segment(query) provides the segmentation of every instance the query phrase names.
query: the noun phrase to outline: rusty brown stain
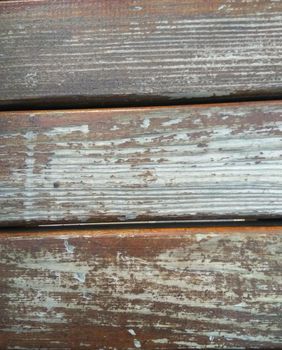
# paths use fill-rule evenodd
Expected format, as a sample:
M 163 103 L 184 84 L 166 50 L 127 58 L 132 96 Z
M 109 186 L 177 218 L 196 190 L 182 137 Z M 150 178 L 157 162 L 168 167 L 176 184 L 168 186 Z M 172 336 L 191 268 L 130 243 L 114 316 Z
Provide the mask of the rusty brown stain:
M 281 293 L 282 249 L 282 227 L 222 227 L 218 228 L 189 228 L 94 230 L 71 229 L 67 230 L 4 231 L 0 236 L 1 296 L 1 324 L 0 347 L 5 348 L 31 348 L 46 347 L 52 349 L 65 348 L 122 349 L 150 349 L 217 348 L 279 348 L 282 342 L 281 315 L 282 297 Z

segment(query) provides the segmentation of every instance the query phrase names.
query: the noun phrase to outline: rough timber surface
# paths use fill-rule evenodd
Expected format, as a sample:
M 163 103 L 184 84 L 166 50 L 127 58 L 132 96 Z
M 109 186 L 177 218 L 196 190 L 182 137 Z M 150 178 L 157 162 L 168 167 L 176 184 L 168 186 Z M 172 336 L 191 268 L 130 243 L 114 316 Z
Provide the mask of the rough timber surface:
M 125 221 L 210 218 L 254 218 L 281 217 L 282 207 L 282 102 L 273 102 L 186 106 L 165 108 L 109 109 L 58 111 L 0 112 L 0 224 L 28 224 L 47 223 Z
M 106 350 L 145 349 L 174 349 L 219 348 L 237 349 L 248 348 L 265 349 L 282 348 L 282 227 L 232 227 L 212 228 L 186 228 L 104 231 L 78 230 L 21 232 L 17 234 L 10 232 L 0 235 L 1 300 L 0 327 L 0 349 L 102 349 Z
M 282 0 L 244 0 L 240 1 L 228 0 L 130 0 L 124 1 L 78 0 L 18 0 L 16 1 L 0 1 L 0 105 L 7 106 L 37 105 L 40 109 L 42 104 L 65 105 L 69 103 L 93 106 L 142 103 L 168 103 L 172 101 L 218 97 L 275 96 L 281 95 L 282 87 L 281 77 L 282 73 Z

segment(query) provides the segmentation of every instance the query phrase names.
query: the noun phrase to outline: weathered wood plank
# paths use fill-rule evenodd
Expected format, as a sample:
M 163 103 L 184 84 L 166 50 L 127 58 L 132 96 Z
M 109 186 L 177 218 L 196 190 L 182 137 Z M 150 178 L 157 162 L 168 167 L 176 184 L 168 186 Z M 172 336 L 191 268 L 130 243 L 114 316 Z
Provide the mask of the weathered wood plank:
M 75 0 L 17 0 L 19 1 L 0 1 L 0 105 L 36 105 L 40 108 L 48 102 L 62 105 L 73 104 L 106 105 L 134 103 L 167 103 L 181 99 L 210 98 L 216 96 L 236 97 L 281 95 L 282 90 L 281 75 L 282 2 L 275 0 L 255 0 L 241 1 L 219 0 L 156 0 L 129 0 L 125 1 Z
M 160 108 L 116 109 L 27 112 L 1 112 L 0 117 L 0 147 L 1 152 L 0 183 L 0 223 L 4 224 L 121 221 L 211 218 L 270 217 L 280 217 L 282 212 L 282 102 L 248 103 Z
M 1 324 L 0 347 L 14 349 L 48 348 L 55 349 L 134 349 L 241 348 L 282 348 L 282 227 L 224 227 L 220 228 L 184 228 L 104 231 L 84 230 L 36 232 L 2 233 L 0 237 L 1 310 L 0 317 Z

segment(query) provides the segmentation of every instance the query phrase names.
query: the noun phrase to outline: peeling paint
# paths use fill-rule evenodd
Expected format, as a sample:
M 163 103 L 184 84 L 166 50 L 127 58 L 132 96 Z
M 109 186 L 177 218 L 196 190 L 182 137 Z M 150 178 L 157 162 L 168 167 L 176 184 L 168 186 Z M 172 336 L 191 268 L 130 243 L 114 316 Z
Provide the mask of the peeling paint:
M 139 340 L 135 339 L 134 340 L 134 346 L 137 348 L 141 348 L 141 342 Z
M 46 125 L 44 119 L 51 120 L 52 112 L 25 114 L 2 114 L 3 120 L 9 121 L 8 125 L 38 118 L 40 127 L 35 128 L 29 123 L 29 132 L 16 133 L 8 128 L 0 142 L 3 166 L 0 175 L 1 196 L 0 201 L 1 222 L 53 223 L 143 220 L 170 219 L 224 218 L 261 217 L 275 217 L 280 215 L 282 186 L 280 174 L 282 170 L 281 143 L 282 130 L 280 102 L 236 104 L 217 106 L 159 108 L 147 109 L 138 112 L 138 120 L 132 114 L 132 110 L 121 110 L 97 112 L 93 110 L 79 115 L 80 125 L 73 125 L 77 120 L 76 112 L 60 112 L 60 125 L 68 124 L 72 127 L 62 130 L 62 126 Z M 140 133 L 140 129 L 132 126 L 146 119 L 152 121 L 145 134 Z M 120 127 L 115 132 L 108 132 L 113 125 Z M 174 121 L 168 128 L 163 126 L 164 122 Z M 16 152 L 11 160 L 9 155 L 11 151 Z M 23 203 L 12 199 L 22 197 Z M 52 133 L 47 140 L 46 133 Z
M 79 125 L 77 126 L 69 126 L 59 127 L 55 127 L 50 130 L 44 132 L 44 135 L 51 137 L 66 135 L 73 134 L 71 133 L 79 132 L 85 134 L 89 133 L 89 129 L 88 125 Z
M 84 283 L 86 279 L 86 277 L 85 273 L 81 272 L 78 272 L 74 273 L 74 278 L 78 280 L 79 282 Z
M 132 336 L 136 336 L 136 334 L 134 330 L 132 329 L 128 329 L 128 331 Z
M 103 348 L 108 339 L 115 338 L 117 350 L 125 337 L 120 335 L 127 332 L 130 336 L 133 347 L 145 347 L 151 344 L 178 347 L 185 343 L 195 347 L 205 339 L 211 346 L 254 347 L 258 342 L 263 349 L 281 343 L 280 305 L 282 301 L 278 292 L 281 288 L 281 229 L 268 227 L 236 228 L 205 228 L 146 230 L 126 230 L 115 235 L 111 232 L 103 231 L 96 236 L 94 231 L 77 234 L 77 230 L 70 231 L 68 237 L 52 233 L 39 241 L 35 238 L 42 235 L 38 231 L 33 239 L 24 233 L 18 237 L 1 235 L 1 263 L 6 264 L 3 279 L 7 303 L 0 305 L 6 318 L 5 330 L 21 335 L 27 344 L 35 338 L 43 342 L 56 332 L 72 332 L 72 326 L 83 323 L 87 334 L 87 345 L 99 344 Z M 72 254 L 66 253 L 66 249 L 61 240 L 72 242 L 76 246 L 74 262 Z M 150 338 L 143 343 L 145 327 L 150 323 Z M 65 337 L 57 336 L 64 343 Z M 125 319 L 121 326 L 120 319 Z
M 142 123 L 141 126 L 141 127 L 145 129 L 149 128 L 150 124 L 151 123 L 149 118 L 145 118 Z
M 73 245 L 69 244 L 68 240 L 64 240 L 64 245 L 66 249 L 67 252 L 71 254 L 73 254 L 75 249 L 75 247 Z

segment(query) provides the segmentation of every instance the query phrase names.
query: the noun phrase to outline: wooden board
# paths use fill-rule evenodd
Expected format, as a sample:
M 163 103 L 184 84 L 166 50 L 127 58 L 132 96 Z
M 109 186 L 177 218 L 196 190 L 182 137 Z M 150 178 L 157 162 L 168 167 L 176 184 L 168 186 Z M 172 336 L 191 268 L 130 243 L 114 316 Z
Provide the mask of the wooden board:
M 26 112 L 1 112 L 0 117 L 0 221 L 2 225 L 74 222 L 88 222 L 193 219 L 205 218 L 253 218 L 282 217 L 282 102 L 264 102 L 160 108 L 116 109 Z
M 2 233 L 0 237 L 1 290 L 0 319 L 1 327 L 0 347 L 14 349 L 46 348 L 51 349 L 134 349 L 241 348 L 260 348 L 265 349 L 282 348 L 282 227 L 224 227 L 220 228 L 188 228 L 104 231 L 78 230 L 21 232 L 16 234 L 12 232 Z
M 67 109 L 71 105 L 107 106 L 147 103 L 169 104 L 173 101 L 220 97 L 281 96 L 282 88 L 281 40 L 282 32 L 282 2 L 275 0 L 255 0 L 241 1 L 219 0 L 129 0 L 125 1 L 75 0 L 19 0 L 15 1 L 0 1 L 0 106 L 10 107 L 64 105 Z

